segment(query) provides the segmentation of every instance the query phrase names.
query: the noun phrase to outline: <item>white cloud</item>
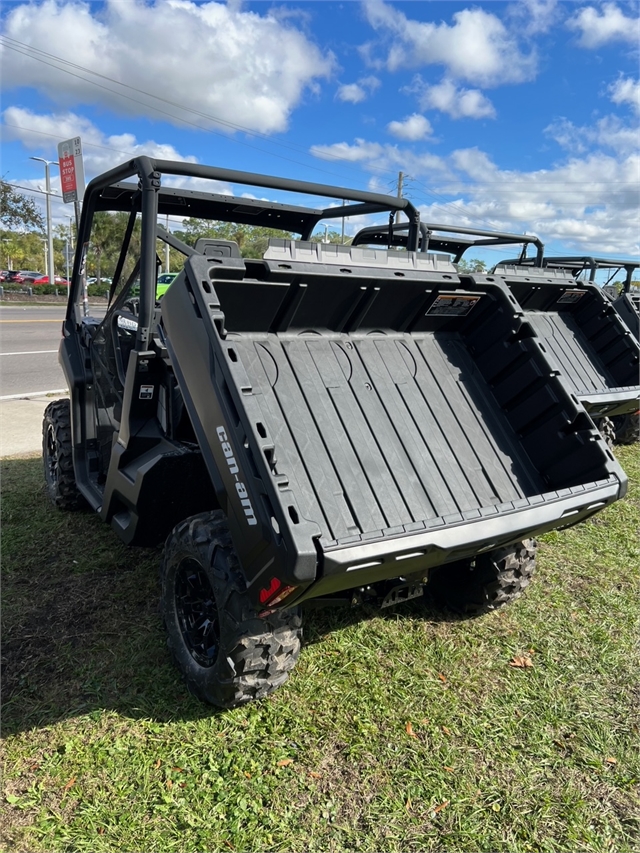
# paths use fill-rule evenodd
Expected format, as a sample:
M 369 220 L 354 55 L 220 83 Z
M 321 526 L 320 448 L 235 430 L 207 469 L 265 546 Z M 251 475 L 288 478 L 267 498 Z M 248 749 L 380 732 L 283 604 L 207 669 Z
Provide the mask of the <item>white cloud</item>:
M 588 126 L 577 126 L 567 119 L 562 118 L 552 123 L 545 129 L 545 133 L 553 139 L 562 147 L 574 153 L 583 153 L 595 147 L 610 149 L 622 156 L 639 151 L 640 128 L 624 124 L 617 116 L 605 116 Z
M 363 139 L 357 137 L 354 145 L 344 142 L 337 143 L 329 145 L 315 145 L 311 147 L 311 153 L 315 156 L 321 159 L 332 160 L 343 160 L 349 162 L 367 162 L 374 161 L 382 155 L 384 148 L 380 143 L 372 142 L 367 142 Z
M 367 98 L 367 94 L 363 87 L 356 83 L 351 84 L 345 84 L 339 87 L 337 94 L 338 99 L 345 102 L 356 103 L 362 102 Z
M 557 0 L 521 0 L 509 7 L 509 14 L 519 28 L 525 35 L 530 36 L 547 32 L 556 24 L 559 18 L 559 13 Z
M 364 168 L 372 172 L 394 172 L 399 169 L 408 174 L 430 174 L 443 178 L 451 177 L 451 172 L 443 159 L 430 153 L 419 153 L 407 148 L 399 148 L 394 145 L 370 142 L 357 137 L 352 145 L 346 142 L 341 142 L 329 145 L 313 145 L 309 151 L 313 156 L 326 160 L 335 160 L 362 164 Z
M 249 129 L 268 133 L 285 130 L 291 112 L 301 100 L 305 90 L 331 73 L 334 62 L 332 55 L 321 51 L 303 32 L 270 12 L 262 14 L 242 10 L 238 5 L 213 2 L 198 4 L 189 0 L 157 0 L 153 2 L 109 0 L 99 7 L 77 0 L 46 0 L 14 6 L 4 19 L 4 34 L 29 46 L 28 57 L 10 50 L 11 60 L 4 63 L 4 87 L 25 86 L 36 88 L 64 109 L 82 103 L 100 103 L 117 112 L 163 118 L 179 125 L 185 122 L 204 127 L 232 130 L 227 123 L 237 124 Z M 43 56 L 50 65 L 35 59 L 36 50 L 65 56 L 81 67 L 124 83 L 119 84 L 70 68 L 78 77 L 63 72 L 60 63 Z M 123 84 L 156 95 L 156 99 L 127 87 Z
M 568 249 L 604 253 L 638 254 L 637 204 L 640 157 L 636 152 L 621 159 L 596 151 L 582 158 L 574 157 L 551 168 L 532 171 L 502 170 L 491 161 L 485 153 L 475 149 L 454 152 L 452 157 L 464 180 L 438 189 L 452 195 L 456 200 L 456 211 L 448 215 L 449 222 L 463 224 L 461 218 L 480 228 L 479 220 L 497 229 L 538 234 L 544 242 L 559 241 Z
M 422 114 L 414 113 L 402 121 L 392 121 L 387 126 L 387 130 L 394 136 L 400 139 L 408 141 L 418 141 L 432 134 L 432 128 L 430 123 Z
M 458 149 L 445 158 L 359 139 L 352 145 L 344 143 L 314 147 L 311 152 L 324 159 L 339 158 L 359 165 L 373 176 L 371 185 L 388 192 L 397 170 L 401 169 L 412 176 L 411 191 L 414 204 L 420 204 L 421 198 L 435 196 L 443 199 L 421 206 L 423 221 L 539 235 L 544 243 L 559 242 L 565 251 L 574 250 L 582 252 L 638 254 L 637 204 L 640 187 L 640 156 L 637 145 L 632 149 L 624 127 L 609 122 L 598 129 L 594 140 L 582 135 L 583 155 L 573 147 L 568 158 L 548 168 L 526 171 L 501 169 L 487 153 L 477 148 Z M 602 146 L 587 152 L 587 145 Z M 607 143 L 612 153 L 600 149 Z M 575 136 L 582 129 L 572 127 Z
M 634 80 L 630 78 L 621 78 L 609 87 L 612 101 L 617 104 L 628 103 L 636 113 L 640 114 L 640 80 Z
M 440 83 L 432 86 L 424 85 L 420 99 L 420 103 L 423 109 L 429 108 L 438 110 L 449 115 L 454 119 L 465 118 L 472 118 L 476 119 L 496 117 L 496 112 L 490 100 L 480 91 L 476 89 L 466 89 L 457 87 L 451 79 L 445 77 Z
M 640 38 L 639 18 L 627 17 L 621 9 L 614 3 L 606 3 L 601 7 L 602 11 L 592 6 L 584 7 L 575 15 L 567 21 L 567 26 L 580 34 L 578 44 L 586 48 L 597 48 L 612 41 L 626 41 L 636 45 Z
M 347 84 L 341 85 L 337 92 L 338 99 L 345 102 L 358 103 L 367 99 L 371 93 L 381 85 L 380 80 L 373 76 L 369 76 L 360 79 L 357 83 Z
M 2 135 L 6 140 L 19 140 L 28 151 L 38 152 L 55 159 L 58 142 L 78 135 L 82 137 L 84 165 L 87 181 L 99 174 L 127 161 L 133 157 L 145 155 L 154 158 L 180 161 L 193 163 L 197 162 L 195 157 L 182 154 L 171 145 L 151 140 L 140 142 L 130 133 L 106 135 L 88 119 L 67 111 L 51 114 L 36 114 L 29 110 L 10 106 L 3 113 Z M 227 183 L 172 177 L 163 182 L 176 186 L 205 187 L 210 191 L 229 195 L 233 192 Z M 51 172 L 53 185 L 59 189 L 58 169 L 53 168 Z
M 532 79 L 536 72 L 536 58 L 534 53 L 524 54 L 520 49 L 515 36 L 510 33 L 500 19 L 480 8 L 464 9 L 453 14 L 454 24 L 426 22 L 410 19 L 399 9 L 380 0 L 365 0 L 364 6 L 368 21 L 390 43 L 385 60 L 386 67 L 392 71 L 402 67 L 416 67 L 432 64 L 444 65 L 452 76 L 484 86 L 490 86 Z M 429 9 L 428 4 L 420 4 L 423 10 Z

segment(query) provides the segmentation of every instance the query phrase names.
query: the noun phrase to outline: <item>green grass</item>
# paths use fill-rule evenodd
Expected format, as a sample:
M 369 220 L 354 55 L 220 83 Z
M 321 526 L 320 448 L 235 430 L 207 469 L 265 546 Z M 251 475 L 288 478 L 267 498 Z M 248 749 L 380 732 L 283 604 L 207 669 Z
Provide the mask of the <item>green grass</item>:
M 44 495 L 39 460 L 10 460 L 3 464 L 3 549 L 4 769 L 0 833 L 0 849 L 16 851 L 377 851 L 632 851 L 640 848 L 640 716 L 638 602 L 640 587 L 640 461 L 637 446 L 616 451 L 632 481 L 629 496 L 586 523 L 543 539 L 537 577 L 525 596 L 509 608 L 475 621 L 450 620 L 416 604 L 386 613 L 311 611 L 305 618 L 305 647 L 289 682 L 267 700 L 220 714 L 190 698 L 169 661 L 158 611 L 157 550 L 126 549 L 93 514 L 65 514 L 49 508 Z M 533 665 L 524 669 L 508 665 L 515 655 L 529 655 Z

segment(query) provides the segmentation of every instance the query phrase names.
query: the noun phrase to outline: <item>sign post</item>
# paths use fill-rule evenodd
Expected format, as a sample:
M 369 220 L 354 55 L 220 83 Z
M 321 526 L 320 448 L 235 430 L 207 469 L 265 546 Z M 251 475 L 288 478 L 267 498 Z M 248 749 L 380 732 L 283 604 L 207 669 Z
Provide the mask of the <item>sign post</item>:
M 76 137 L 59 143 L 58 150 L 63 202 L 68 203 L 81 201 L 83 197 L 85 184 L 82 152 L 81 137 Z
M 64 203 L 74 203 L 76 224 L 76 234 L 79 226 L 79 203 L 83 198 L 85 186 L 85 182 L 81 138 L 76 137 L 59 143 L 58 148 L 59 165 L 60 169 L 62 194 Z M 88 296 L 86 274 L 86 269 L 82 277 L 84 315 L 88 314 Z

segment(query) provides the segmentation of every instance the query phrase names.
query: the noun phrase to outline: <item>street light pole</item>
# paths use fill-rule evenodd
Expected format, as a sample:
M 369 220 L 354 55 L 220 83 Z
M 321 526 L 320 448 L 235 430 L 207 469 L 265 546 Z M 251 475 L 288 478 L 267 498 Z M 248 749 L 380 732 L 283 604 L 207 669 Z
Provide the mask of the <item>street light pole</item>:
M 47 263 L 48 267 L 47 272 L 49 285 L 54 285 L 55 281 L 53 243 L 52 224 L 51 204 L 50 165 L 58 165 L 58 161 L 49 161 L 40 157 L 30 157 L 30 159 L 39 161 L 45 164 L 46 213 L 47 219 L 47 238 L 48 252 Z
M 170 272 L 170 247 L 167 242 L 165 245 L 165 272 L 168 273 Z M 169 216 L 167 213 L 166 218 L 166 230 L 169 231 Z

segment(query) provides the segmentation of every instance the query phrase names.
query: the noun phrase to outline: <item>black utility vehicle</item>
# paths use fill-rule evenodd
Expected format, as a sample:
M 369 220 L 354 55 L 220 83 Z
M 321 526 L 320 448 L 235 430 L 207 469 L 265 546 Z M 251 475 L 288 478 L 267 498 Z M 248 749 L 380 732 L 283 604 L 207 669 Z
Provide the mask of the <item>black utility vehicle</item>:
M 639 278 L 640 259 L 616 259 L 587 256 L 545 256 L 543 265 L 547 268 L 568 270 L 577 280 L 597 283 L 597 274 L 603 272 L 607 279 L 599 283 L 604 291 L 611 299 L 616 309 L 636 338 L 640 338 L 640 290 L 636 284 L 634 288 L 634 277 Z M 623 278 L 620 291 L 613 284 L 619 277 Z
M 535 563 L 535 535 L 581 521 L 624 494 L 627 480 L 587 414 L 548 361 L 533 330 L 499 277 L 461 277 L 447 257 L 418 251 L 420 216 L 408 200 L 359 191 L 140 157 L 92 181 L 87 188 L 60 354 L 72 400 L 52 403 L 45 413 L 43 450 L 48 491 L 58 507 L 74 508 L 85 502 L 128 544 L 165 540 L 162 601 L 169 646 L 191 690 L 202 699 L 225 708 L 265 695 L 285 681 L 301 649 L 301 603 L 378 601 L 383 607 L 421 596 L 425 583 L 439 600 L 471 615 L 512 600 L 529 581 Z M 93 218 L 102 210 L 128 213 L 105 318 L 84 316 L 82 292 Z M 202 238 L 191 248 L 157 225 L 166 215 L 273 227 L 300 235 L 301 240 L 273 239 L 261 260 L 243 259 L 235 242 Z M 310 242 L 319 222 L 367 214 L 392 221 L 398 210 L 408 218 L 406 252 Z M 319 205 L 269 202 L 162 185 L 170 177 L 207 179 L 327 200 Z M 185 266 L 158 303 L 156 299 L 157 239 L 185 253 Z
M 637 297 L 632 290 L 632 280 L 640 261 L 607 259 L 585 256 L 551 257 L 544 255 L 542 281 L 547 272 L 557 283 L 570 276 L 574 278 L 573 305 L 536 298 L 531 287 L 521 280 L 530 278 L 530 273 L 523 274 L 521 268 L 535 265 L 534 258 L 502 263 L 496 272 L 518 270 L 520 283 L 511 289 L 528 313 L 532 310 L 531 321 L 537 324 L 538 333 L 547 337 L 552 354 L 562 366 L 576 391 L 593 417 L 600 418 L 597 425 L 619 443 L 630 444 L 640 439 L 640 392 L 639 337 L 640 321 Z M 624 275 L 622 291 L 614 296 L 608 290 L 610 282 Z M 603 271 L 607 281 L 597 283 L 596 274 Z M 612 314 L 606 298 L 612 302 L 618 316 Z
M 478 286 L 483 280 L 500 281 L 507 286 L 533 328 L 552 366 L 561 372 L 573 392 L 581 401 L 608 442 L 630 443 L 638 438 L 638 410 L 640 406 L 640 346 L 637 333 L 633 334 L 621 320 L 620 313 L 627 304 L 632 305 L 627 293 L 638 262 L 571 257 L 546 257 L 542 243 L 537 237 L 434 224 L 420 223 L 420 251 L 446 252 L 457 265 L 472 248 L 502 247 L 520 244 L 523 252 L 519 258 L 502 261 L 487 275 L 476 273 L 461 273 L 463 281 L 474 281 Z M 353 245 L 386 245 L 406 246 L 407 234 L 406 224 L 395 225 L 389 238 L 388 229 L 373 226 L 363 229 L 354 238 Z M 612 304 L 604 289 L 595 282 L 595 271 L 607 268 L 612 279 L 625 270 L 625 293 Z M 529 245 L 535 246 L 535 257 L 525 257 Z M 629 316 L 635 315 L 629 307 Z

